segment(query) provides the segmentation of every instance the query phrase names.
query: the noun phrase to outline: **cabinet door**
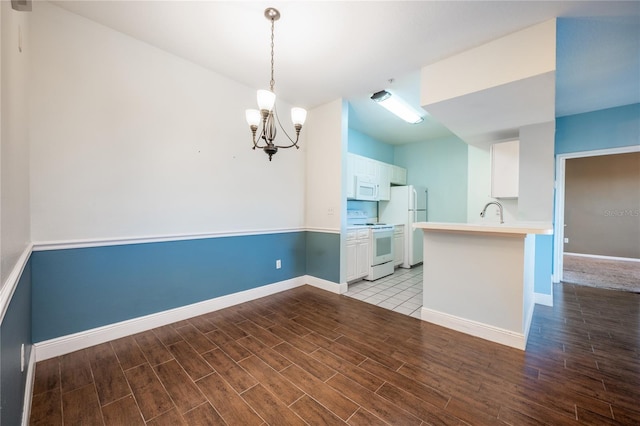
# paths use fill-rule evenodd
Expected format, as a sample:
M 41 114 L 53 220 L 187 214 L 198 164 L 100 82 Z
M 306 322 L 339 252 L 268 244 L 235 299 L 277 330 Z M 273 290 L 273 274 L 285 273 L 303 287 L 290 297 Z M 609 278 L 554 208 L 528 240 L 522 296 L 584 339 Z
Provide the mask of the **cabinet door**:
M 356 155 L 353 156 L 355 175 L 360 176 L 369 176 L 370 172 L 369 169 L 369 160 L 368 158 Z
M 356 176 L 355 169 L 356 169 L 355 164 L 355 156 L 352 154 L 347 154 L 347 161 L 346 184 L 346 195 L 347 199 L 355 197 L 355 174 Z
M 519 174 L 519 141 L 509 141 L 511 142 L 496 143 L 491 146 L 491 197 L 496 198 L 518 198 Z
M 357 266 L 356 277 L 363 277 L 368 275 L 369 261 L 370 263 L 369 254 L 369 244 L 368 240 L 366 241 L 358 241 L 357 246 Z
M 386 201 L 390 200 L 390 183 L 391 178 L 392 166 L 388 164 L 384 163 L 379 163 L 379 190 L 378 194 L 379 196 L 379 200 Z
M 403 168 L 398 166 L 393 165 L 392 168 L 390 184 L 391 183 L 395 185 L 406 185 L 407 181 L 407 173 L 406 169 Z
M 357 278 L 357 259 L 358 261 L 357 252 L 357 245 L 355 241 L 346 243 L 346 246 L 347 274 L 346 278 L 347 282 Z
M 402 264 L 404 260 L 404 235 L 396 233 L 394 236 L 394 267 Z

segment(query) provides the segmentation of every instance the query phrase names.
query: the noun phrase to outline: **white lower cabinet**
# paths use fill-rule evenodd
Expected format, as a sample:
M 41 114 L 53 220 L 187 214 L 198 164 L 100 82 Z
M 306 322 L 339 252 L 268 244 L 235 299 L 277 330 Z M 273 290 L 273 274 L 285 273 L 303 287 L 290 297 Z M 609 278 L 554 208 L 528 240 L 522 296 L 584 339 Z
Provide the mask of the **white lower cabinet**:
M 402 264 L 404 260 L 404 231 L 405 225 L 396 225 L 394 228 L 394 266 L 396 267 Z
M 369 229 L 357 229 L 347 231 L 346 244 L 347 276 L 346 278 L 347 282 L 362 278 L 368 274 L 369 260 Z

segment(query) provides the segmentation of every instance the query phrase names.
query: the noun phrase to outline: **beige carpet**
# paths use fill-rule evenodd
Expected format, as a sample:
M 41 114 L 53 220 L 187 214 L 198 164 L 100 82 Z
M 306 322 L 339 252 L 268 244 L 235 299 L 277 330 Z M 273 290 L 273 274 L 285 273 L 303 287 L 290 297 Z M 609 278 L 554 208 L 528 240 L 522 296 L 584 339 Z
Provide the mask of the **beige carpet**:
M 594 287 L 627 291 L 640 293 L 640 262 L 603 259 L 569 255 L 564 255 L 563 282 Z

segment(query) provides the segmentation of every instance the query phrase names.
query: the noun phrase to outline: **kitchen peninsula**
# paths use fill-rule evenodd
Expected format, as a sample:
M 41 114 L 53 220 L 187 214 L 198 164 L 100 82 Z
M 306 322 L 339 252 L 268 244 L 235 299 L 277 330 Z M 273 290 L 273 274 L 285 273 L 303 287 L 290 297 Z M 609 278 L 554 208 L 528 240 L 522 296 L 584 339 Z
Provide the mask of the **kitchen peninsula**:
M 422 229 L 424 234 L 423 303 L 421 318 L 426 321 L 509 346 L 524 350 L 526 343 L 534 305 L 534 288 L 535 234 L 553 234 L 552 224 L 539 223 L 491 224 L 421 222 L 414 225 L 418 229 Z

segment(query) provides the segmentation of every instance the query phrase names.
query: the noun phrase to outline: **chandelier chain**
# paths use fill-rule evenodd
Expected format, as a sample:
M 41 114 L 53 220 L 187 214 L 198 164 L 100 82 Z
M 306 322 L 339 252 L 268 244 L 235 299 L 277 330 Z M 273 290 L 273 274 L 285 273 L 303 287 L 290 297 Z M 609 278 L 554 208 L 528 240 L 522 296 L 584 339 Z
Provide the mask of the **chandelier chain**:
M 274 92 L 274 87 L 275 83 L 274 76 L 274 25 L 275 21 L 272 17 L 271 22 L 271 73 L 270 88 L 271 92 Z

